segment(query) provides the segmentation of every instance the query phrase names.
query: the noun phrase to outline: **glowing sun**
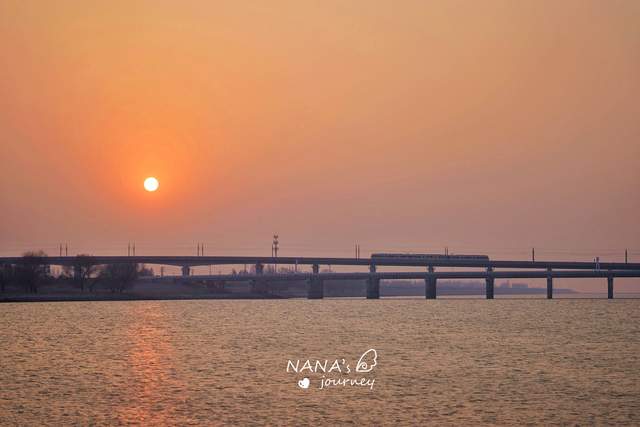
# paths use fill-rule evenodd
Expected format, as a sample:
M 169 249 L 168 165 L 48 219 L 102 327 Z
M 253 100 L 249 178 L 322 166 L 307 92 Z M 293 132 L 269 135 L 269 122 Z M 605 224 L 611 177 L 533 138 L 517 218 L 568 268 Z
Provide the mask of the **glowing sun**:
M 154 177 L 147 177 L 144 182 L 144 186 L 145 190 L 149 192 L 153 192 L 157 190 L 159 186 L 159 181 Z

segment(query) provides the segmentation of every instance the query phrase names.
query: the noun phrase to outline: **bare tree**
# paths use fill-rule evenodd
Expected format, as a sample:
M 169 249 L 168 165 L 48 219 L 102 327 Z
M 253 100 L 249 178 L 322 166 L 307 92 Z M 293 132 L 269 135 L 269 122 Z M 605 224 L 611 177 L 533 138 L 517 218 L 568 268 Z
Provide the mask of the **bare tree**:
M 139 272 L 139 266 L 135 263 L 125 263 L 121 264 L 109 264 L 104 266 L 101 271 L 99 277 L 103 281 L 108 285 L 112 292 L 122 292 L 129 287 L 138 278 Z
M 141 277 L 152 277 L 154 276 L 154 272 L 153 268 L 147 267 L 143 264 L 140 264 L 138 268 L 138 276 Z
M 76 258 L 71 266 L 62 267 L 66 277 L 73 277 L 74 280 L 79 287 L 81 291 L 84 291 L 85 285 L 89 284 L 89 289 L 92 293 L 94 283 L 91 279 L 97 274 L 98 274 L 100 269 L 95 258 L 90 255 L 84 254 L 79 254 Z
M 22 260 L 16 267 L 16 277 L 19 283 L 22 283 L 26 292 L 37 293 L 40 286 L 49 275 L 49 266 L 46 260 L 47 254 L 42 251 L 38 251 L 34 252 L 27 252 L 23 254 Z

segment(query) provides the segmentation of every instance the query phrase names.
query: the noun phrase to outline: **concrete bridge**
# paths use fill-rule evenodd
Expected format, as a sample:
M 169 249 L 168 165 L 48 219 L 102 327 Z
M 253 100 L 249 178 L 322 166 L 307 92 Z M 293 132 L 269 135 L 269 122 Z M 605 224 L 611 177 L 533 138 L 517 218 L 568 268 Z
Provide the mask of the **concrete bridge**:
M 602 278 L 607 280 L 608 298 L 612 299 L 614 295 L 613 284 L 615 277 L 640 277 L 640 270 L 602 270 L 596 271 L 578 270 L 514 271 L 494 271 L 489 269 L 485 271 L 437 272 L 433 271 L 421 272 L 371 272 L 319 273 L 315 268 L 313 273 L 262 274 L 202 275 L 192 276 L 174 277 L 170 276 L 154 280 L 169 281 L 213 281 L 217 283 L 236 282 L 251 282 L 253 289 L 258 292 L 265 292 L 270 282 L 296 281 L 308 281 L 308 299 L 322 299 L 324 295 L 324 282 L 336 280 L 366 280 L 367 286 L 367 299 L 378 299 L 380 295 L 380 281 L 398 279 L 421 279 L 425 281 L 425 298 L 430 299 L 435 299 L 437 294 L 437 279 L 484 279 L 486 284 L 486 299 L 494 299 L 494 279 L 547 278 L 547 298 L 553 298 L 553 278 Z
M 535 261 L 436 259 L 424 260 L 362 258 L 306 257 L 210 256 L 91 256 L 88 260 L 94 264 L 140 263 L 144 264 L 177 266 L 182 268 L 182 280 L 204 281 L 209 280 L 220 282 L 250 281 L 255 291 L 266 291 L 269 281 L 297 281 L 304 280 L 308 282 L 308 295 L 310 299 L 324 298 L 324 280 L 367 280 L 367 299 L 376 299 L 380 297 L 380 279 L 420 279 L 425 281 L 425 298 L 434 300 L 437 295 L 437 279 L 484 279 L 486 284 L 486 299 L 494 299 L 494 279 L 547 278 L 547 298 L 553 298 L 553 278 L 602 278 L 607 280 L 608 298 L 613 298 L 614 277 L 640 277 L 640 263 L 586 262 L 562 261 Z M 242 265 L 254 264 L 256 274 L 215 275 L 191 276 L 190 269 L 195 266 L 222 265 Z M 21 264 L 27 262 L 34 262 L 51 265 L 72 266 L 77 269 L 82 257 L 72 256 L 55 256 L 33 259 L 18 257 L 0 257 L 0 264 Z M 292 265 L 310 265 L 312 269 L 311 273 L 296 273 L 264 274 L 265 264 Z M 359 266 L 367 266 L 369 272 L 320 273 L 320 265 Z M 376 268 L 389 266 L 402 267 L 422 267 L 425 271 L 379 272 Z M 436 267 L 455 267 L 477 269 L 473 271 L 437 271 Z M 163 280 L 176 280 L 172 276 Z
M 444 259 L 423 260 L 386 259 L 338 257 L 273 257 L 251 256 L 105 256 L 94 256 L 89 257 L 97 264 L 139 263 L 154 265 L 166 265 L 184 267 L 189 267 L 215 265 L 273 264 L 284 265 L 320 265 L 343 266 L 375 266 L 440 267 L 466 267 L 475 268 L 556 269 L 619 270 L 640 270 L 640 263 L 610 262 L 546 261 L 474 260 Z M 49 256 L 38 259 L 44 263 L 51 265 L 72 266 L 77 263 L 78 256 Z M 0 257 L 0 264 L 18 264 L 24 262 L 24 257 Z

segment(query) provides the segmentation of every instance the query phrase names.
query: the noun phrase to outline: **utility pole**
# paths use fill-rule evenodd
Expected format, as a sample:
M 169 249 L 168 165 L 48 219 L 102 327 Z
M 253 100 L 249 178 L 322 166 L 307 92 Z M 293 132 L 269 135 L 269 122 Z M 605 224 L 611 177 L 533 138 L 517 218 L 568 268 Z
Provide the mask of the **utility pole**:
M 625 264 L 629 263 L 628 262 L 628 251 L 629 250 L 625 249 Z
M 65 256 L 68 256 L 68 244 L 65 244 Z
M 130 242 L 128 242 L 127 255 L 128 256 L 132 255 L 131 254 L 130 251 L 131 253 L 131 246 Z
M 132 248 L 133 256 L 136 256 L 136 245 L 134 241 Z
M 532 248 L 531 255 L 532 253 L 532 262 L 535 262 L 535 248 Z

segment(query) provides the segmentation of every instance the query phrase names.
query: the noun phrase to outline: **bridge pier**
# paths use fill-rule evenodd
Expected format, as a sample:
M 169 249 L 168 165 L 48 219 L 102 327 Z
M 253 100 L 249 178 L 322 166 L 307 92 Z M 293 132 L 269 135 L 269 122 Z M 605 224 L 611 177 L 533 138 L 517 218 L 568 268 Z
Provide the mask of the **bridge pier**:
M 182 266 L 182 276 L 189 276 L 190 274 L 190 267 L 188 266 Z
M 380 279 L 375 277 L 370 276 L 367 281 L 367 286 L 366 299 L 379 299 L 380 295 Z M 371 274 L 376 272 L 376 266 L 373 264 L 371 264 L 369 269 Z
M 313 274 L 309 281 L 308 294 L 308 299 L 322 299 L 324 295 L 323 283 L 322 279 L 318 276 L 319 270 L 319 264 L 313 264 L 312 267 Z
M 613 299 L 614 297 L 614 291 L 613 287 L 614 283 L 614 279 L 613 275 L 608 275 L 607 278 L 608 295 L 608 299 Z
M 430 276 L 425 279 L 425 299 L 436 299 L 437 293 L 437 278 L 433 276 Z M 428 273 L 434 273 L 435 270 L 433 266 L 428 266 Z
M 551 268 L 547 268 L 547 299 L 552 299 L 553 297 L 553 281 L 552 272 Z
M 494 285 L 495 279 L 492 274 L 493 270 L 493 268 L 488 266 L 487 271 L 488 275 L 486 279 L 486 299 L 494 299 Z
M 266 279 L 258 278 L 251 281 L 251 292 L 256 293 L 266 293 L 268 290 Z M 256 275 L 263 275 L 264 271 L 264 265 L 258 262 L 255 266 Z
M 256 274 L 263 274 L 264 270 L 264 265 L 260 263 L 257 263 L 255 266 L 255 270 Z
M 82 281 L 82 271 L 81 266 L 77 264 L 73 266 L 73 279 L 75 283 L 77 286 L 81 286 L 81 291 L 84 291 L 84 287 Z

